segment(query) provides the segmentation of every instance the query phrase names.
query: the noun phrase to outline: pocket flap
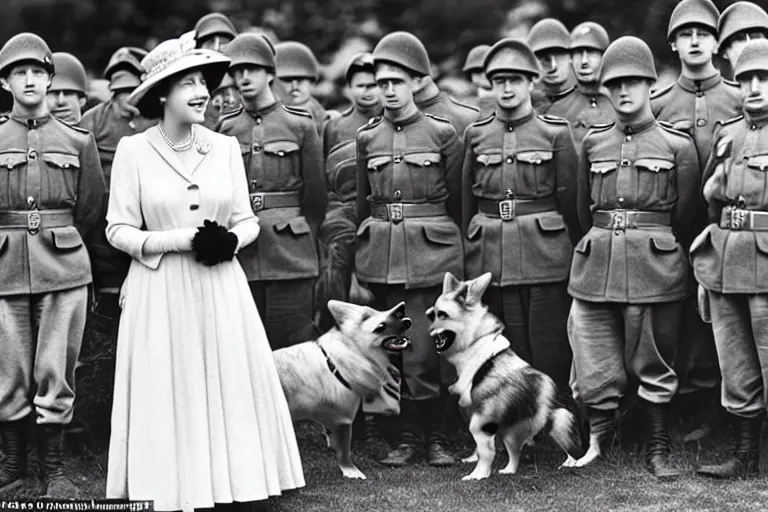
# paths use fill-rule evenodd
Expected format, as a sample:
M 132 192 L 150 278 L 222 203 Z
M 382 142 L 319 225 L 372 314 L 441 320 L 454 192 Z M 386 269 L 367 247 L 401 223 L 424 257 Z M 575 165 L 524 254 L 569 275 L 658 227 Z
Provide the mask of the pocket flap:
M 557 231 L 562 231 L 566 229 L 566 224 L 565 226 L 564 219 L 559 215 L 548 215 L 546 216 L 539 217 L 536 219 L 540 228 L 544 231 L 552 232 Z
M 25 152 L 14 152 L 12 153 L 4 153 L 0 154 L 0 167 L 11 169 L 27 162 L 27 156 Z
M 299 146 L 296 142 L 288 141 L 275 141 L 263 144 L 263 151 L 266 153 L 274 154 L 278 156 L 284 156 L 289 153 L 299 151 Z
M 533 164 L 540 164 L 546 161 L 552 160 L 553 156 L 553 152 L 549 151 L 524 151 L 516 154 L 516 159 L 521 162 Z
M 758 169 L 761 171 L 765 171 L 768 167 L 768 155 L 756 155 L 749 158 L 747 163 L 748 167 Z
M 471 241 L 477 240 L 480 236 L 482 229 L 482 225 L 478 222 L 470 222 L 467 232 L 467 239 Z
M 481 164 L 486 166 L 493 165 L 498 165 L 502 163 L 503 157 L 501 153 L 485 153 L 477 155 L 477 162 Z
M 56 248 L 65 250 L 79 247 L 83 243 L 79 233 L 74 226 L 67 226 L 69 227 L 57 228 L 51 228 L 53 243 Z
M 309 234 L 311 231 L 309 224 L 307 222 L 305 217 L 296 217 L 292 219 L 275 223 L 274 228 L 276 232 L 284 232 L 288 227 L 294 235 L 302 235 Z
M 755 238 L 756 247 L 760 252 L 764 254 L 768 254 L 768 234 L 764 233 L 756 233 Z M 2 249 L 2 243 L 0 240 L 0 252 Z
M 442 245 L 453 245 L 459 241 L 458 232 L 458 227 L 453 224 L 444 223 L 442 224 L 427 224 L 423 225 L 423 229 L 426 239 L 434 243 Z
M 691 132 L 694 125 L 693 121 L 689 120 L 680 120 L 672 123 L 672 127 L 677 130 L 689 133 Z
M 42 157 L 47 164 L 63 169 L 71 169 L 80 168 L 79 157 L 76 155 L 61 153 L 44 153 Z
M 650 171 L 655 172 L 666 171 L 670 170 L 674 168 L 674 162 L 668 160 L 653 158 L 640 158 L 635 161 L 635 167 L 641 167 Z
M 240 150 L 242 155 L 247 155 L 251 153 L 252 151 L 252 146 L 250 143 L 246 143 L 241 141 L 239 142 Z
M 388 155 L 374 157 L 368 158 L 367 165 L 368 169 L 375 169 L 388 163 L 392 161 L 392 156 Z
M 618 167 L 618 162 L 613 162 L 606 161 L 604 162 L 592 162 L 590 166 L 590 170 L 592 173 L 603 174 L 616 170 Z
M 678 249 L 678 245 L 674 238 L 669 238 L 651 237 L 651 243 L 652 247 L 659 252 L 674 252 Z
M 589 255 L 591 247 L 591 240 L 585 236 L 579 241 L 574 250 L 578 253 L 586 256 Z
M 329 152 L 327 158 L 328 164 L 335 165 L 341 161 L 356 160 L 356 144 L 354 139 L 349 141 L 337 144 Z
M 410 164 L 424 167 L 428 167 L 439 163 L 441 159 L 441 155 L 438 153 L 424 152 L 422 153 L 412 153 L 403 155 L 403 159 Z

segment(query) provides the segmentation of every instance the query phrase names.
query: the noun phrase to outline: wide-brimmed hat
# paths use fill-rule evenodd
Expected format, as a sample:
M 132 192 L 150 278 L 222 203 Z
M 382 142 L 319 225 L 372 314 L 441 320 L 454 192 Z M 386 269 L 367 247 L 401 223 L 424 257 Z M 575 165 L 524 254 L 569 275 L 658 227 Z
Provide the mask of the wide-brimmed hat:
M 196 49 L 195 32 L 188 32 L 176 39 L 171 39 L 161 43 L 142 59 L 141 65 L 146 71 L 142 76 L 142 83 L 131 93 L 128 102 L 142 109 L 141 103 L 148 99 L 148 93 L 167 78 L 192 69 L 200 69 L 205 77 L 209 90 L 216 88 L 229 67 L 230 60 L 220 53 L 209 50 Z

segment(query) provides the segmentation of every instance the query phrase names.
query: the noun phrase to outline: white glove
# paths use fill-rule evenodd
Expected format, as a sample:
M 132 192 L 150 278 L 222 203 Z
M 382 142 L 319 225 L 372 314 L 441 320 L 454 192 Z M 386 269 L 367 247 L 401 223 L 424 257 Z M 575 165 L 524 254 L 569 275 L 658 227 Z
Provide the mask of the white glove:
M 142 246 L 142 255 L 149 256 L 173 252 L 187 252 L 192 251 L 192 241 L 197 231 L 195 228 L 182 228 L 163 231 L 152 231 Z

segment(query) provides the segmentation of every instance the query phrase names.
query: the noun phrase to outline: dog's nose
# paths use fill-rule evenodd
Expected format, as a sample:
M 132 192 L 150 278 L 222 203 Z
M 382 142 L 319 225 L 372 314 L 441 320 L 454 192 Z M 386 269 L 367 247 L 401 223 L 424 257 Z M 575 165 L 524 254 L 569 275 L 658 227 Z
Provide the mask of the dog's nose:
M 402 328 L 407 330 L 408 329 L 412 326 L 412 321 L 410 318 L 406 317 L 401 320 L 401 326 Z

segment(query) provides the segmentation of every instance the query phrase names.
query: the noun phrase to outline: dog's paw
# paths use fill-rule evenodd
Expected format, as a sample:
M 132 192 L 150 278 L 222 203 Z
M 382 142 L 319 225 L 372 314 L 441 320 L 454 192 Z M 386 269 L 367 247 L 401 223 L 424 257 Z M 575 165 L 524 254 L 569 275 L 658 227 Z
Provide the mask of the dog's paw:
M 570 468 L 575 467 L 576 462 L 577 464 L 577 459 L 569 455 L 565 461 L 561 464 L 559 468 Z
M 461 480 L 466 481 L 480 480 L 488 478 L 490 476 L 488 472 L 482 472 L 474 471 L 468 475 L 464 476 Z
M 499 475 L 500 474 L 516 474 L 517 470 L 517 468 L 513 468 L 508 466 L 505 467 L 498 470 Z
M 476 450 L 470 455 L 461 459 L 462 464 L 463 463 L 474 463 L 478 462 L 479 458 L 479 457 Z
M 366 477 L 355 465 L 350 467 L 342 467 L 341 469 L 344 477 L 352 479 L 366 479 Z
M 579 459 L 574 463 L 573 467 L 583 467 L 591 463 L 600 457 L 601 453 L 599 449 L 592 446 L 590 447 L 584 456 Z

